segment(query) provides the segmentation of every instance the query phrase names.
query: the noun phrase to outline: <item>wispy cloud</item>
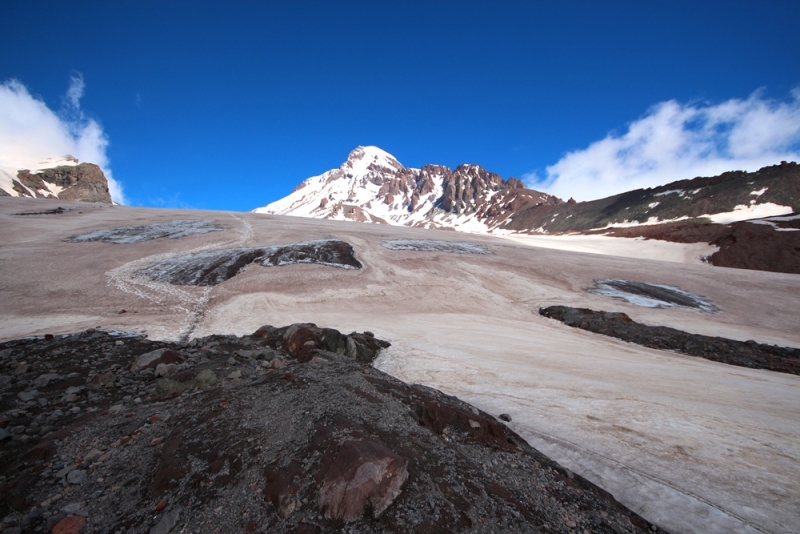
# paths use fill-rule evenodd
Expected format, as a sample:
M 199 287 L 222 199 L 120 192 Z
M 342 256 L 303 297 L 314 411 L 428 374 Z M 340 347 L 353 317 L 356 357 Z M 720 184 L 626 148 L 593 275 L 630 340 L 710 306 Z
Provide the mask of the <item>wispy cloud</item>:
M 44 101 L 31 95 L 23 84 L 13 79 L 0 84 L 0 165 L 15 168 L 34 168 L 45 159 L 72 155 L 81 161 L 94 163 L 101 167 L 108 180 L 112 199 L 119 203 L 126 203 L 121 184 L 113 178 L 106 152 L 108 140 L 100 124 L 95 120 L 87 117 L 80 107 L 80 101 L 84 94 L 85 84 L 81 74 L 71 76 L 69 87 L 64 98 L 62 108 L 58 113 L 50 109 Z
M 641 118 L 628 125 L 627 131 L 619 135 L 613 133 L 581 150 L 569 152 L 556 163 L 546 168 L 546 176 L 531 174 L 524 177 L 528 185 L 566 199 L 587 200 L 605 197 L 633 189 L 662 185 L 672 181 L 700 176 L 711 176 L 732 170 L 753 170 L 785 160 L 800 160 L 800 88 L 794 90 L 785 102 L 765 98 L 762 91 L 756 91 L 746 99 L 733 99 L 717 104 L 682 104 L 672 99 L 655 105 Z

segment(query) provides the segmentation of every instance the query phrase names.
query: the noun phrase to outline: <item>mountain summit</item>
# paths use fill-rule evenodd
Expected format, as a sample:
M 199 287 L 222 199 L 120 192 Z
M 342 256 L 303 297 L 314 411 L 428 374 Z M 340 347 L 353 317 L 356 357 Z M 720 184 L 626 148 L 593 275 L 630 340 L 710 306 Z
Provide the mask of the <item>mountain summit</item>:
M 503 224 L 513 212 L 523 206 L 562 203 L 559 199 L 540 192 L 526 189 L 520 180 L 511 177 L 507 180 L 476 165 L 470 164 L 461 165 L 454 170 L 442 165 L 426 165 L 419 169 L 404 167 L 394 156 L 375 146 L 359 146 L 352 151 L 345 162 L 338 168 L 305 180 L 287 197 L 255 210 L 255 212 L 363 222 L 371 222 L 428 228 L 450 228 L 470 232 L 485 233 Z

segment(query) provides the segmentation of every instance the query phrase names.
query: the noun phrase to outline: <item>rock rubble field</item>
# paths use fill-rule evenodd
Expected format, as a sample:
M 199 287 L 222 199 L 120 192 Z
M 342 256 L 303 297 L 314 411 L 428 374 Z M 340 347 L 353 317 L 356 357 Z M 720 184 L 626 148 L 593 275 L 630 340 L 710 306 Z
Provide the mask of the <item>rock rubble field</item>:
M 369 366 L 377 353 L 389 345 L 369 333 L 345 335 L 309 323 L 280 328 L 265 326 L 249 336 L 212 336 L 185 343 L 166 343 L 100 331 L 20 340 L 0 344 L 0 365 L 5 395 L 0 420 L 0 496 L 3 532 L 145 532 L 355 532 L 650 532 L 659 530 L 615 501 L 610 495 L 533 450 L 499 420 L 456 399 L 422 386 L 409 386 Z

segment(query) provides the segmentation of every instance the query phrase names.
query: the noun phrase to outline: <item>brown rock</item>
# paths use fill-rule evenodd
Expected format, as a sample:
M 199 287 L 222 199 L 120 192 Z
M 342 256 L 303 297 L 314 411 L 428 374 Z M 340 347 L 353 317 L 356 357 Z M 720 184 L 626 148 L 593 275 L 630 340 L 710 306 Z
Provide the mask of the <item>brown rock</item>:
M 307 326 L 314 326 L 312 325 L 292 325 L 286 332 L 284 336 L 286 350 L 292 357 L 297 358 L 305 348 L 306 351 L 310 350 L 305 347 L 306 343 L 312 343 L 315 349 L 315 336 L 313 331 Z
M 343 443 L 333 458 L 319 488 L 318 505 L 320 511 L 326 518 L 341 519 L 347 521 L 356 520 L 364 515 L 367 505 L 371 507 L 374 517 L 379 517 L 401 493 L 401 487 L 408 478 L 407 461 L 384 446 L 375 442 L 350 440 Z
M 92 379 L 91 382 L 92 385 L 101 386 L 105 386 L 114 383 L 116 379 L 116 375 L 112 372 L 108 372 L 95 375 Z
M 280 516 L 284 519 L 288 518 L 296 508 L 297 504 L 296 493 L 300 487 L 293 481 L 300 473 L 300 464 L 293 460 L 285 469 L 265 469 L 264 474 L 266 481 L 263 493 L 265 501 L 273 503 L 276 507 Z
M 86 523 L 86 517 L 78 515 L 73 515 L 65 518 L 58 522 L 52 529 L 52 534 L 78 534 L 82 530 Z

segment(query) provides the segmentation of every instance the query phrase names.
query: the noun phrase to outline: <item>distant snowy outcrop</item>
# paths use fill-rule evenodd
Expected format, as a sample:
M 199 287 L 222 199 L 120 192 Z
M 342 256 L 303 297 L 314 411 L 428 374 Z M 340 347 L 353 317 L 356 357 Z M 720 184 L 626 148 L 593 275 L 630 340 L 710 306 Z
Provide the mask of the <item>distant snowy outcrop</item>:
M 89 202 L 112 203 L 108 182 L 102 170 L 96 165 L 89 163 L 81 163 L 70 155 L 63 158 L 50 158 L 24 169 L 0 165 L 0 196 L 9 196 L 84 201 Z

